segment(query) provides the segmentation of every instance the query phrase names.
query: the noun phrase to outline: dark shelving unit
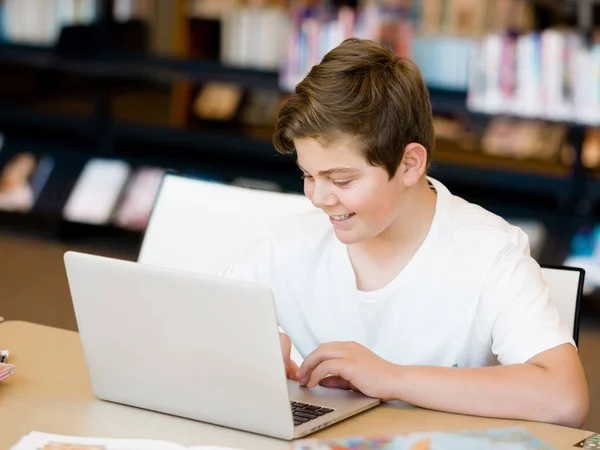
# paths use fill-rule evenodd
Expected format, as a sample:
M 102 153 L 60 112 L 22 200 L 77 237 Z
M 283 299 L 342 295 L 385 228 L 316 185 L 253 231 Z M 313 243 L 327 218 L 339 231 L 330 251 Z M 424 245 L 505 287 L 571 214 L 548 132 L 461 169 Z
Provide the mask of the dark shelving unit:
M 216 80 L 235 83 L 247 88 L 278 89 L 278 73 L 274 71 L 264 71 L 224 65 L 217 61 L 165 57 L 142 54 L 111 51 L 94 56 L 64 54 L 55 48 L 14 44 L 4 42 L 0 42 L 0 63 L 5 63 L 24 65 L 39 69 L 73 73 L 98 78 L 108 79 L 157 81 L 161 82 L 184 81 L 199 83 Z
M 91 114 L 82 115 L 25 104 L 13 104 L 0 97 L 0 131 L 9 137 L 51 141 L 57 155 L 63 142 L 68 143 L 87 159 L 95 157 L 122 158 L 136 165 L 157 165 L 176 170 L 191 169 L 221 171 L 226 181 L 238 176 L 252 176 L 279 183 L 285 191 L 301 192 L 302 187 L 293 156 L 278 155 L 268 138 L 257 137 L 242 127 L 228 128 L 226 124 L 193 128 L 172 126 L 169 122 L 146 123 L 120 119 L 112 110 L 111 96 L 115 85 L 143 83 L 162 85 L 186 84 L 195 86 L 212 81 L 236 83 L 247 90 L 264 89 L 280 91 L 277 72 L 226 66 L 217 61 L 155 56 L 142 51 L 123 51 L 114 45 L 113 31 L 122 25 L 113 23 L 109 13 L 110 1 L 100 0 L 104 12 L 95 25 L 63 30 L 56 47 L 48 47 L 0 43 L 0 67 L 25 67 L 43 74 L 63 74 L 82 77 L 90 83 Z M 594 204 L 600 203 L 600 178 L 588 174 L 581 168 L 582 125 L 567 123 L 577 158 L 574 167 L 561 167 L 559 163 L 541 163 L 539 168 L 522 168 L 517 161 L 499 161 L 481 154 L 474 159 L 464 152 L 448 152 L 441 145 L 434 157 L 431 175 L 461 192 L 468 192 L 467 199 L 480 202 L 484 206 L 514 217 L 539 217 L 554 230 L 571 229 L 576 219 L 594 220 Z M 36 232 L 43 231 L 59 240 L 79 239 L 86 237 L 130 243 L 135 248 L 142 234 L 118 229 L 112 226 L 91 226 L 64 222 L 58 208 L 53 215 L 48 213 L 34 224 L 35 214 L 22 217 L 11 213 L 0 213 L 0 224 Z M 434 113 L 461 116 L 470 120 L 489 121 L 491 116 L 469 112 L 466 105 L 466 93 L 435 88 L 430 88 L 431 102 Z M 511 197 L 519 200 L 519 206 L 509 206 Z M 80 163 L 73 164 L 73 171 L 80 170 Z M 80 44 L 89 37 L 85 48 Z

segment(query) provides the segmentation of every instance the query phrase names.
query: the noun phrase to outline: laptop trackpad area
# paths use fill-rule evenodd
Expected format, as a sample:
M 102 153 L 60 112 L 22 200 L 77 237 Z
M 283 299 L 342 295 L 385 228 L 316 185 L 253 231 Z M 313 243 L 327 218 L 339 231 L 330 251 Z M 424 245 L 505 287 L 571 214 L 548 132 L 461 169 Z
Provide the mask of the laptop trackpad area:
M 291 401 L 299 402 L 334 409 L 348 409 L 359 408 L 365 405 L 375 405 L 379 403 L 379 399 L 375 399 L 367 397 L 362 394 L 341 389 L 336 389 L 319 386 L 315 388 L 301 387 L 297 381 L 288 380 L 288 388 Z

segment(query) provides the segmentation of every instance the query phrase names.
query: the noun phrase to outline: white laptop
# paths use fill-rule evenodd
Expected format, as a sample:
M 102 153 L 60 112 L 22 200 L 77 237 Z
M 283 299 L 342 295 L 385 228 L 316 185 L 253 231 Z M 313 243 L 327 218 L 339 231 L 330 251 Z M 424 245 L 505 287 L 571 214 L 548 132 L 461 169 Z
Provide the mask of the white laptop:
M 380 401 L 354 392 L 320 387 L 309 389 L 286 379 L 280 344 L 278 326 L 272 293 L 268 287 L 256 284 L 67 251 L 65 265 L 91 385 L 95 395 L 101 399 L 179 416 L 288 440 L 304 436 L 378 405 Z

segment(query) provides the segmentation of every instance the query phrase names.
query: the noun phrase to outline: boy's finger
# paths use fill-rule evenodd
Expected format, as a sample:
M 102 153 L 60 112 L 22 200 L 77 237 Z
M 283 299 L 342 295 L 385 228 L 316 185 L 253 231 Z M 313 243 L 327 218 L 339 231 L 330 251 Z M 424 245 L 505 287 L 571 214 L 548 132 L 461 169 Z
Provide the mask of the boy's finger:
M 313 371 L 307 384 L 307 386 L 313 388 L 317 386 L 321 380 L 331 375 L 340 377 L 345 379 L 348 378 L 343 375 L 345 371 L 348 366 L 347 362 L 341 359 L 332 359 L 324 362 L 318 365 Z
M 319 384 L 325 387 L 338 389 L 351 390 L 353 389 L 352 385 L 346 380 L 338 376 L 328 376 L 320 381 Z
M 297 373 L 299 368 L 296 363 L 292 360 L 289 360 L 289 366 L 287 369 L 287 379 L 295 381 L 299 381 L 299 378 Z
M 306 357 L 301 366 L 298 375 L 302 379 L 310 375 L 311 372 L 320 364 L 328 360 L 342 358 L 343 355 L 341 345 L 322 345 Z

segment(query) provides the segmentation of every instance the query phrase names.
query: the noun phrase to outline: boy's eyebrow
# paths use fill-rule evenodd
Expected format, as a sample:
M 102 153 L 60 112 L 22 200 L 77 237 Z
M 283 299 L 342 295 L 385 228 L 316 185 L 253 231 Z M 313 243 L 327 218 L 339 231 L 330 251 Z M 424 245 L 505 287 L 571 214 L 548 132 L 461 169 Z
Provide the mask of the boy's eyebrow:
M 318 172 L 320 176 L 326 176 L 334 174 L 352 174 L 357 172 L 360 170 L 353 168 L 347 168 L 342 167 L 338 168 L 334 168 Z
M 319 171 L 319 176 L 328 176 L 334 174 L 353 174 L 360 171 L 358 169 L 345 167 L 340 167 L 338 168 L 332 168 L 327 170 Z M 300 169 L 304 172 L 306 172 L 300 165 L 297 160 L 296 163 Z

